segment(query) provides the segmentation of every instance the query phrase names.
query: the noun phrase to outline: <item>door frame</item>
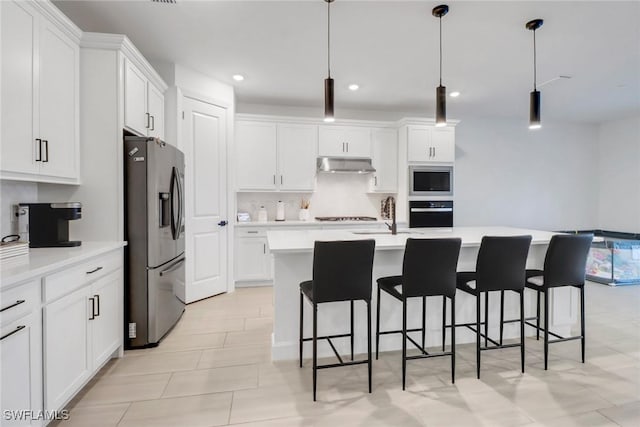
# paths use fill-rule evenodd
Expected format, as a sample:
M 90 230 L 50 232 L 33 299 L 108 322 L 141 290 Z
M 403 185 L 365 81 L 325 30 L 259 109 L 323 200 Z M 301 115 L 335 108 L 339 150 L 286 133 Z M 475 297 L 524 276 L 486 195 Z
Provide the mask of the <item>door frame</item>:
M 234 103 L 215 98 L 204 96 L 195 92 L 177 87 L 177 111 L 179 116 L 177 121 L 178 125 L 176 131 L 178 138 L 178 148 L 184 151 L 186 141 L 183 140 L 184 136 L 184 130 L 182 126 L 184 119 L 184 103 L 185 98 L 213 105 L 226 110 L 226 133 L 225 137 L 226 157 L 226 178 L 227 182 L 226 189 L 226 220 L 228 223 L 226 227 L 227 231 L 226 257 L 227 261 L 226 265 L 227 273 L 227 293 L 235 292 L 234 249 L 234 213 L 236 208 L 235 203 L 235 193 L 232 191 L 235 187 L 235 174 L 233 173 L 234 153 L 233 145 L 234 137 L 235 109 Z

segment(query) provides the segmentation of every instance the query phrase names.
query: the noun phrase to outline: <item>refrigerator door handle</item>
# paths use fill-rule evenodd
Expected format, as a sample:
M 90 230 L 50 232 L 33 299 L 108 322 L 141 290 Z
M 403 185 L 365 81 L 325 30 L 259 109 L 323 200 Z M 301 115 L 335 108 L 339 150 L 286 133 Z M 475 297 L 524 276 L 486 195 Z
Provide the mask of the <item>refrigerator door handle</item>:
M 176 208 L 176 200 L 179 203 L 178 195 L 175 193 L 179 193 L 178 185 L 177 168 L 173 167 L 172 171 L 172 175 L 170 188 L 171 200 L 171 228 L 173 240 L 177 240 L 179 231 L 178 232 L 179 222 L 179 208 L 180 207 Z
M 182 258 L 176 262 L 172 264 L 166 269 L 160 272 L 159 275 L 161 277 L 168 273 L 169 273 L 179 268 L 179 266 L 185 262 L 186 260 L 186 258 Z
M 179 199 L 178 198 L 179 215 L 177 227 L 177 239 L 179 239 L 183 231 L 183 225 L 182 227 L 183 222 L 184 210 L 184 194 L 183 181 L 181 180 L 180 171 L 176 169 L 176 181 L 178 185 Z

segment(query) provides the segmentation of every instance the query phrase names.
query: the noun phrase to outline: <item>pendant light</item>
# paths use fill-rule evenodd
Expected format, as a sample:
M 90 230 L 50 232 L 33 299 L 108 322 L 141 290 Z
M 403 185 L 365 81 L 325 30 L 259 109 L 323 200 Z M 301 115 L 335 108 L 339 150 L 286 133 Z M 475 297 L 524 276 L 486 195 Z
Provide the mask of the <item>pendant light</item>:
M 331 77 L 330 70 L 330 5 L 335 0 L 324 0 L 327 4 L 327 59 L 328 77 L 324 80 L 325 102 L 325 107 L 324 122 L 335 122 L 334 113 L 334 81 Z
M 541 100 L 540 93 L 537 89 L 536 51 L 536 42 L 535 31 L 543 25 L 543 19 L 535 19 L 526 23 L 526 29 L 533 31 L 533 56 L 534 74 L 533 72 L 534 80 L 534 89 L 530 94 L 530 110 L 529 129 L 537 129 L 541 128 L 540 112 L 541 108 Z
M 439 81 L 439 85 L 436 89 L 436 126 L 439 127 L 447 126 L 446 117 L 446 87 L 442 85 L 442 17 L 448 13 L 449 9 L 448 5 L 439 5 L 432 9 L 432 15 L 439 19 L 440 32 L 439 49 L 439 73 L 440 77 Z

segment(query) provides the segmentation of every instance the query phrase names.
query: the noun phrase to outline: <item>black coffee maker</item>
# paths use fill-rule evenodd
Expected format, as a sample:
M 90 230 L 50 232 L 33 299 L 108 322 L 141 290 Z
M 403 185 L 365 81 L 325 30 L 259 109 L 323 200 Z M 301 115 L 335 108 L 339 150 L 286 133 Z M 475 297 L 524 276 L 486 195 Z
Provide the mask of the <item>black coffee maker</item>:
M 22 203 L 19 205 L 21 218 L 28 219 L 29 247 L 33 248 L 52 247 L 72 247 L 81 245 L 81 241 L 69 241 L 69 221 L 81 218 L 82 205 L 78 202 L 70 202 L 66 203 Z

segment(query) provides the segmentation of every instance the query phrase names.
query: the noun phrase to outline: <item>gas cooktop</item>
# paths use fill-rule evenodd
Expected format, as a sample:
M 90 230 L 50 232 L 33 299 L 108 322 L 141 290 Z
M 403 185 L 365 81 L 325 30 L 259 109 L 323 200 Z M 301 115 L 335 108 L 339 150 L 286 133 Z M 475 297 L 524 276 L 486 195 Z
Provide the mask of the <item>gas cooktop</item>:
M 376 221 L 377 219 L 373 217 L 361 216 L 341 216 L 339 217 L 315 217 L 316 220 L 321 221 L 372 221 Z

